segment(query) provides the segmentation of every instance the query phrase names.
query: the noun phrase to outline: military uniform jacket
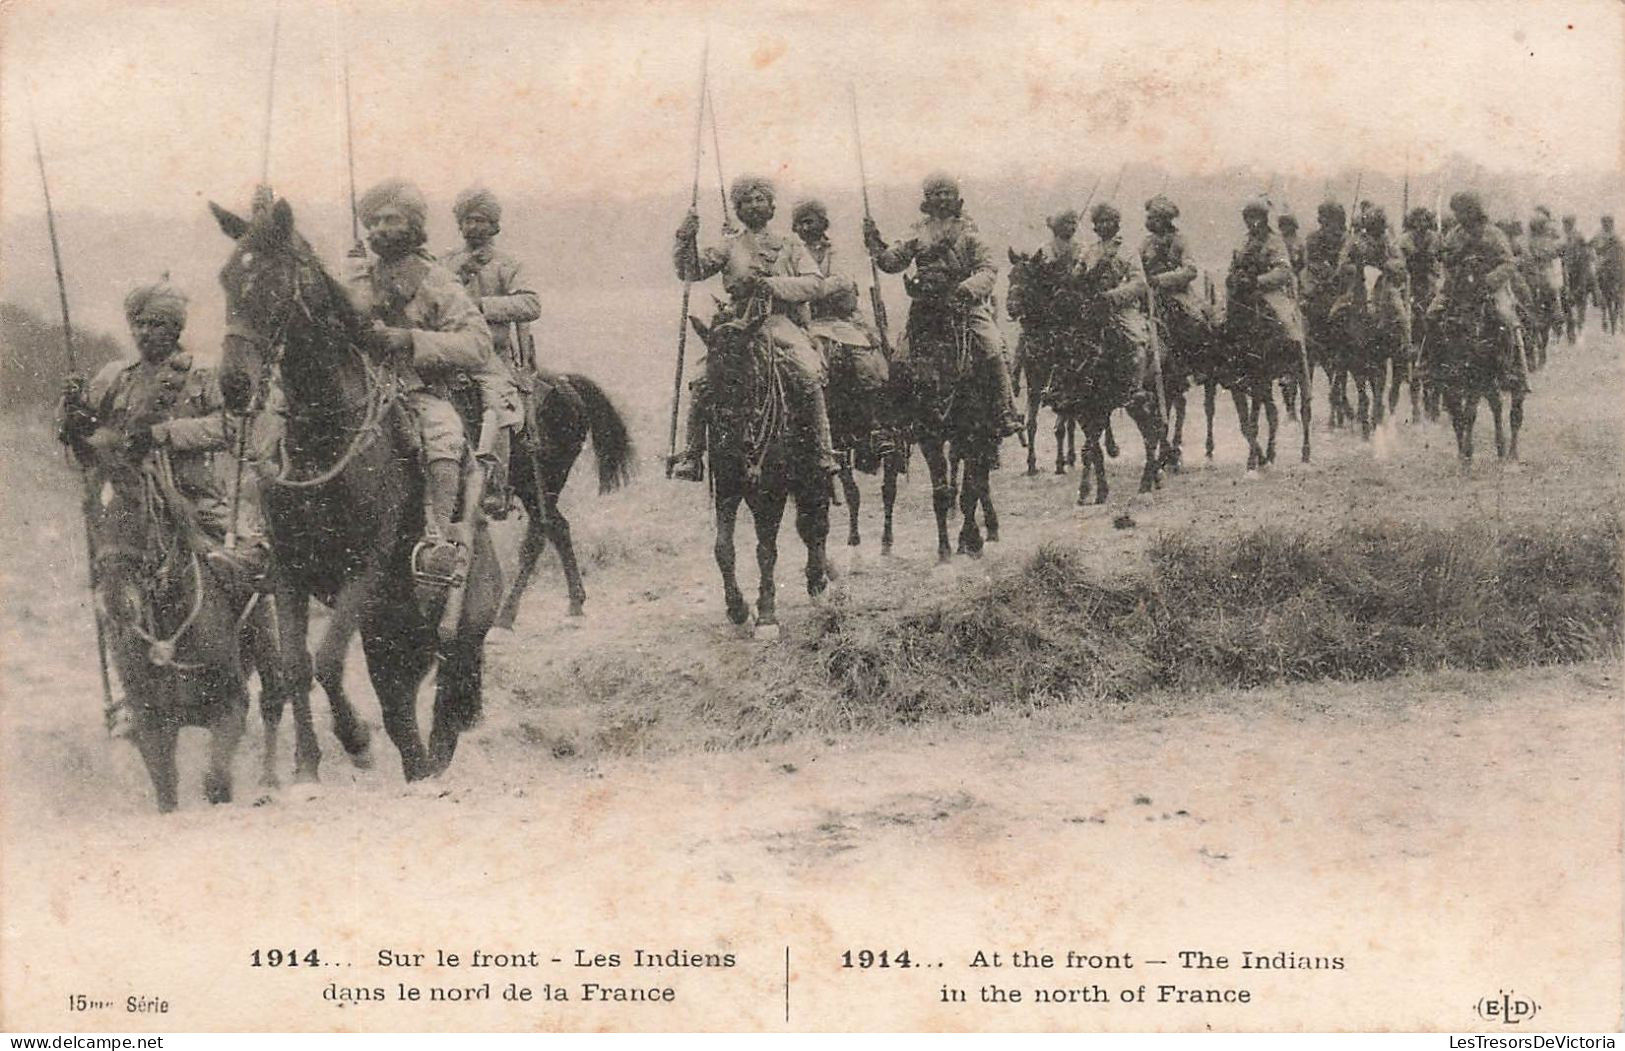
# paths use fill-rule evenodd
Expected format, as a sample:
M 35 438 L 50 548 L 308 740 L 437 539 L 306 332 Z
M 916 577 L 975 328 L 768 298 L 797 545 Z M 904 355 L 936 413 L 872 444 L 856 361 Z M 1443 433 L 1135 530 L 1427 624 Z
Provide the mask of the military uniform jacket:
M 737 287 L 743 279 L 753 276 L 762 278 L 769 290 L 768 307 L 771 314 L 785 317 L 803 330 L 811 321 L 810 303 L 826 294 L 826 281 L 817 263 L 799 238 L 788 238 L 765 228 L 759 231 L 744 230 L 727 236 L 721 245 L 700 249 L 695 242 L 679 239 L 674 249 L 674 263 L 679 279 L 696 283 L 720 273 L 725 287 L 742 314 L 745 304 L 737 301 Z
M 807 247 L 819 271 L 825 279 L 825 290 L 823 295 L 809 304 L 811 317 L 809 333 L 850 346 L 867 347 L 877 342 L 860 310 L 857 281 L 840 268 L 835 247 L 826 239 Z
M 1442 240 L 1436 231 L 1430 229 L 1414 230 L 1405 231 L 1399 240 L 1400 250 L 1405 260 L 1414 301 L 1425 306 L 1431 299 L 1440 279 Z
M 1238 304 L 1245 309 L 1258 309 L 1260 304 L 1273 316 L 1285 337 L 1295 342 L 1303 340 L 1302 320 L 1297 306 L 1295 281 L 1282 239 L 1277 231 L 1269 230 L 1258 236 L 1250 234 L 1242 247 L 1233 254 L 1229 275 L 1228 287 L 1233 292 L 1237 277 L 1248 276 L 1255 278 L 1255 292 Z M 1315 264 L 1311 256 L 1311 267 Z
M 1365 269 L 1372 268 L 1379 271 L 1379 276 L 1370 294 L 1383 307 L 1397 317 L 1409 315 L 1409 272 L 1403 255 L 1395 242 L 1385 235 L 1378 237 L 1363 232 L 1353 235 L 1339 275 L 1342 288 L 1339 304 L 1362 304 L 1366 296 Z
M 973 220 L 963 216 L 943 218 L 928 216 L 912 225 L 909 236 L 885 248 L 873 257 L 880 269 L 888 273 L 904 272 L 912 263 L 915 268 L 913 279 L 904 281 L 916 303 L 945 304 L 956 289 L 962 288 L 972 299 L 971 318 L 993 322 L 992 297 L 997 276 L 997 267 Z
M 1195 288 L 1198 269 L 1188 258 L 1186 244 L 1182 234 L 1176 231 L 1166 233 L 1152 234 L 1142 243 L 1140 254 L 1143 268 L 1149 284 L 1154 292 L 1158 309 L 1178 309 L 1194 319 L 1202 317 L 1206 312 L 1205 306 Z
M 458 278 L 489 326 L 493 348 L 501 359 L 515 367 L 533 365 L 520 360 L 520 348 L 513 345 L 514 329 L 538 320 L 540 316 L 539 296 L 532 288 L 527 275 L 517 258 L 488 243 L 475 250 L 460 247 L 443 255 L 444 266 Z
M 1086 319 L 1102 318 L 1116 333 L 1140 346 L 1149 346 L 1148 322 L 1143 306 L 1149 288 L 1140 255 L 1125 248 L 1120 234 L 1084 249 L 1074 273 L 1074 285 L 1088 297 L 1098 296 L 1100 306 L 1086 306 Z
M 1595 258 L 1595 272 L 1599 280 L 1619 280 L 1625 271 L 1625 249 L 1617 235 L 1604 232 L 1599 234 L 1592 240 L 1591 245 Z
M 1321 226 L 1309 234 L 1305 244 L 1305 263 L 1302 275 L 1302 293 L 1306 301 L 1317 305 L 1324 309 L 1335 295 L 1335 282 L 1336 270 L 1346 234 L 1343 230 Z
M 229 448 L 232 432 L 228 428 L 214 370 L 194 364 L 189 353 L 179 349 L 162 362 L 152 363 L 140 358 L 109 363 L 98 372 L 88 386 L 86 400 L 99 419 L 93 443 L 118 441 L 130 425 L 152 426 L 154 442 L 169 449 L 177 484 L 184 494 L 195 499 L 221 499 L 229 484 L 217 469 L 213 452 Z
M 1511 284 L 1516 270 L 1515 257 L 1505 233 L 1486 223 L 1474 233 L 1458 225 L 1445 239 L 1443 253 L 1444 277 L 1435 299 L 1434 309 L 1445 307 L 1453 303 L 1470 303 L 1486 295 L 1495 299 L 1498 309 L 1509 315 L 1512 310 Z
M 361 316 L 411 331 L 413 350 L 410 362 L 399 369 L 407 390 L 427 390 L 444 398 L 460 380 L 459 373 L 466 373 L 480 387 L 485 409 L 496 409 L 502 426 L 517 426 L 521 421 L 512 375 L 493 350 L 490 327 L 453 273 L 422 251 L 388 262 L 369 256 L 370 265 L 351 275 L 346 287 Z

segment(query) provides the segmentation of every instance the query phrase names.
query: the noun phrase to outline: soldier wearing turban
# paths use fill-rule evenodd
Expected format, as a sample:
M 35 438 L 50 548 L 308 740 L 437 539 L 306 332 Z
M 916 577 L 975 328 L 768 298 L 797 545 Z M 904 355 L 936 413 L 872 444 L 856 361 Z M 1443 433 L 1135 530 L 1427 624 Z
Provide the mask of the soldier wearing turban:
M 465 373 L 479 387 L 486 412 L 495 412 L 499 428 L 516 428 L 522 420 L 512 377 L 493 351 L 489 325 L 456 277 L 423 250 L 427 211 L 422 193 L 411 182 L 391 178 L 369 189 L 358 204 L 370 254 L 359 244 L 351 253 L 346 287 L 358 311 L 371 322 L 376 343 L 393 361 L 421 431 L 425 464 L 425 546 L 422 567 L 435 576 L 462 577 L 470 557 L 467 537 L 458 538 L 452 521 L 460 491 L 462 462 L 466 446 L 461 418 L 449 399 L 451 390 Z
M 1303 342 L 1303 325 L 1297 302 L 1295 280 L 1285 246 L 1279 234 L 1269 227 L 1270 202 L 1262 196 L 1249 199 L 1241 210 L 1247 233 L 1243 245 L 1234 252 L 1227 278 L 1227 299 L 1239 307 L 1245 319 L 1242 324 L 1270 324 L 1279 336 L 1291 342 Z
M 727 236 L 723 244 L 702 249 L 698 246 L 698 214 L 690 210 L 676 231 L 674 265 L 678 278 L 692 283 L 720 274 L 736 317 L 748 317 L 754 310 L 767 315 L 763 330 L 782 353 L 788 390 L 801 425 L 813 436 L 820 470 L 832 475 L 838 468 L 833 447 L 824 387 L 824 364 L 806 332 L 812 318 L 810 305 L 828 295 L 829 285 L 815 260 L 799 238 L 787 238 L 766 226 L 776 213 L 774 186 L 766 178 L 744 175 L 732 182 L 729 194 L 735 215 L 744 228 Z M 706 355 L 706 375 L 693 383 L 685 449 L 673 461 L 673 477 L 695 481 L 703 480 L 703 460 L 711 393 L 722 381 L 714 355 Z
M 997 437 L 1003 437 L 1018 432 L 1023 424 L 1015 405 L 1009 369 L 1002 352 L 1003 340 L 994 321 L 992 299 L 998 268 L 974 221 L 965 216 L 958 180 L 939 172 L 923 180 L 920 210 L 925 217 L 914 224 L 908 237 L 888 245 L 872 220 L 866 217 L 863 226 L 865 246 L 881 271 L 898 273 L 915 268 L 903 281 L 912 300 L 908 323 L 895 357 L 906 360 L 913 334 L 945 311 L 962 320 L 971 336 L 971 355 L 976 367 L 992 380 Z
M 1149 391 L 1155 374 L 1148 320 L 1144 307 L 1148 285 L 1141 255 L 1125 247 L 1121 233 L 1121 212 L 1116 206 L 1103 201 L 1092 208 L 1089 216 L 1098 241 L 1083 251 L 1070 282 L 1083 295 L 1084 308 L 1083 340 L 1100 345 L 1101 352 L 1096 368 L 1133 370 L 1133 380 Z
M 842 448 L 853 449 L 859 469 L 870 470 L 885 452 L 885 440 L 876 411 L 879 395 L 889 379 L 889 365 L 877 332 L 861 312 L 858 281 L 840 263 L 839 253 L 828 237 L 830 222 L 826 205 L 817 199 L 800 200 L 792 210 L 792 228 L 806 248 L 826 282 L 825 294 L 810 303 L 811 321 L 808 330 L 815 346 L 823 353 L 831 380 L 831 392 L 852 393 L 846 401 L 831 398 L 832 430 Z
M 1141 245 L 1140 256 L 1146 279 L 1154 294 L 1158 321 L 1167 338 L 1168 351 L 1180 361 L 1193 360 L 1199 348 L 1207 344 L 1211 320 L 1208 305 L 1194 286 L 1199 271 L 1189 254 L 1185 239 L 1175 224 L 1181 210 L 1170 198 L 1160 194 L 1145 202 L 1145 225 L 1149 235 Z M 1179 381 L 1177 370 L 1167 370 L 1164 377 L 1173 374 L 1175 386 Z
M 455 200 L 452 210 L 465 244 L 443 254 L 443 264 L 457 276 L 487 323 L 495 354 L 524 394 L 532 394 L 539 385 L 549 391 L 554 384 L 539 374 L 529 325 L 540 317 L 540 300 L 518 258 L 496 246 L 503 209 L 497 197 L 488 189 L 477 187 L 463 190 Z M 483 504 L 487 517 L 500 518 L 507 516 L 512 494 L 507 484 L 510 443 L 508 428 L 503 428 L 497 441 Z M 481 390 L 487 401 L 514 396 L 504 389 Z
M 1411 290 L 1413 339 L 1421 339 L 1422 325 L 1427 307 L 1438 289 L 1443 242 L 1439 232 L 1437 218 L 1431 209 L 1424 207 L 1415 207 L 1404 218 L 1404 229 L 1399 240 L 1399 247 L 1406 264 Z
M 1444 239 L 1442 254 L 1442 280 L 1427 310 L 1428 321 L 1435 325 L 1448 313 L 1462 318 L 1488 301 L 1503 332 L 1503 384 L 1528 391 L 1525 362 L 1518 348 L 1522 340 L 1522 327 L 1514 294 L 1518 268 L 1515 255 L 1505 234 L 1489 221 L 1481 198 L 1473 191 L 1459 191 L 1451 196 L 1449 206 L 1458 223 Z

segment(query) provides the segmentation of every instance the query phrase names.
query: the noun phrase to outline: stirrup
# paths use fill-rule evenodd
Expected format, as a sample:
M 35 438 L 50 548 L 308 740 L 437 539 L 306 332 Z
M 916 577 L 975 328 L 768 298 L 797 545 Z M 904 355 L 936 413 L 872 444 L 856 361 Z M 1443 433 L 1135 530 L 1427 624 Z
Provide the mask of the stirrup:
M 449 589 L 463 586 L 466 582 L 468 571 L 468 557 L 463 545 L 458 541 L 435 535 L 427 535 L 412 548 L 409 564 L 414 581 L 421 587 L 435 589 Z M 440 552 L 450 552 L 437 563 L 436 556 Z
M 670 457 L 668 462 L 671 467 L 671 477 L 680 480 L 699 482 L 704 481 L 704 459 L 702 454 L 691 451 L 687 451 Z

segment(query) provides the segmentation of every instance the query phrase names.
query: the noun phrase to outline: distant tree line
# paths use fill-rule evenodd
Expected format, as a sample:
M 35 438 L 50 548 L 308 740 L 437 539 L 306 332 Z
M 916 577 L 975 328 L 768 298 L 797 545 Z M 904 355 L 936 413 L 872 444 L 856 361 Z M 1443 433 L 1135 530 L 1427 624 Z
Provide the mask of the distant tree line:
M 56 403 L 63 380 L 70 370 L 60 324 L 53 324 L 36 312 L 10 303 L 0 303 L 0 411 L 8 415 L 33 416 L 51 412 Z M 123 355 L 120 344 L 106 333 L 88 333 L 75 330 L 73 344 L 78 369 L 88 377 L 105 363 Z

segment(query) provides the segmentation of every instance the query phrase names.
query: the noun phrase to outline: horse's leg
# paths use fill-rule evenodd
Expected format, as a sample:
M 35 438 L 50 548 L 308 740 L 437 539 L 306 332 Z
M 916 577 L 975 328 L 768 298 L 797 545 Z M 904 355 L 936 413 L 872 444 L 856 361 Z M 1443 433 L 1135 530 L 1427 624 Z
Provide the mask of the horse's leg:
M 1503 407 L 1500 392 L 1491 384 L 1487 390 L 1485 396 L 1492 414 L 1497 459 L 1505 460 L 1507 451 L 1503 417 Z
M 1369 393 L 1372 387 L 1370 382 L 1369 367 L 1362 361 L 1354 371 L 1354 381 L 1358 406 L 1357 415 L 1362 440 L 1369 440 L 1372 428 L 1371 414 L 1372 410 Z
M 283 710 L 291 698 L 289 693 L 290 683 L 283 664 L 280 640 L 276 636 L 276 623 L 265 615 L 265 605 L 273 601 L 269 593 L 258 597 L 253 609 L 239 631 L 239 648 L 244 656 L 244 679 L 257 672 L 259 679 L 259 705 L 263 736 L 261 759 L 260 786 L 271 791 L 278 788 L 280 783 L 277 771 L 278 736 Z
M 1143 494 L 1151 491 L 1157 486 L 1160 461 L 1159 455 L 1164 438 L 1161 418 L 1155 407 L 1131 406 L 1129 411 L 1141 434 L 1145 447 L 1145 461 L 1138 491 Z
M 204 704 L 216 713 L 212 721 L 208 764 L 203 781 L 204 796 L 210 804 L 230 803 L 232 796 L 232 764 L 245 727 L 245 716 L 248 700 L 240 666 L 234 660 L 229 667 L 215 669 L 207 675 Z
M 1099 447 L 1100 433 L 1093 418 L 1086 415 L 1080 422 L 1083 433 L 1083 448 L 1079 472 L 1077 499 L 1077 506 L 1086 506 L 1089 502 L 1092 480 L 1092 472 L 1101 454 Z
M 926 461 L 932 485 L 933 509 L 937 527 L 939 562 L 948 562 L 954 552 L 948 541 L 947 519 L 955 500 L 955 492 L 950 475 L 943 441 L 929 440 L 920 442 L 921 454 Z
M 381 587 L 385 566 L 379 564 L 370 567 L 361 575 L 346 583 L 335 598 L 330 619 L 313 659 L 313 675 L 328 697 L 333 719 L 334 732 L 354 764 L 363 768 L 370 766 L 370 732 L 357 715 L 344 687 L 344 670 L 346 657 L 363 609 Z
M 717 480 L 716 511 L 716 530 L 714 554 L 723 579 L 725 605 L 729 621 L 737 626 L 748 623 L 750 613 L 737 580 L 734 537 L 738 510 L 744 494 L 730 477 L 726 483 L 720 476 Z
M 540 557 L 546 546 L 546 531 L 543 520 L 544 512 L 538 505 L 535 492 L 530 486 L 521 486 L 518 492 L 527 514 L 526 529 L 518 555 L 518 563 L 512 584 L 499 609 L 493 627 L 512 631 L 521 599 L 531 583 Z
M 1214 380 L 1207 380 L 1204 385 L 1203 404 L 1205 415 L 1206 428 L 1205 443 L 1205 458 L 1211 461 L 1215 452 L 1214 432 L 1213 428 L 1216 408 L 1216 398 L 1218 383 Z
M 1170 451 L 1169 466 L 1176 474 L 1182 468 L 1182 434 L 1187 411 L 1187 393 L 1181 390 L 1171 401 L 1174 414 L 1174 423 Z
M 1103 437 L 1103 445 L 1105 453 L 1108 457 L 1115 459 L 1121 454 L 1113 432 L 1110 412 L 1105 417 Z
M 133 737 L 154 788 L 157 808 L 162 813 L 172 813 L 178 806 L 178 778 L 175 757 L 178 726 L 170 710 L 162 707 L 141 707 L 136 713 Z M 137 695 L 137 690 L 129 689 L 132 698 Z
M 1026 474 L 1030 476 L 1038 475 L 1036 438 L 1039 426 L 1038 420 L 1042 391 L 1030 374 L 1027 378 L 1026 404 L 1027 408 L 1025 424 L 1027 439 L 1027 459 Z M 1057 417 L 1056 427 L 1057 449 L 1057 462 L 1059 465 L 1061 453 L 1059 446 L 1061 422 Z
M 1079 425 L 1076 417 L 1069 417 L 1066 421 L 1066 430 L 1067 450 L 1066 463 L 1068 467 L 1075 467 L 1078 463 L 1078 457 L 1076 444 Z
M 1056 445 L 1055 460 L 1055 475 L 1064 476 L 1067 472 L 1067 465 L 1069 461 L 1067 457 L 1067 439 L 1071 426 L 1071 421 L 1057 414 L 1055 422 L 1054 435 Z
M 827 564 L 827 542 L 830 524 L 828 504 L 810 487 L 804 485 L 796 495 L 795 506 L 797 532 L 807 551 L 807 558 L 805 574 L 808 594 L 815 597 L 822 594 L 827 588 L 830 577 Z
M 882 554 L 891 554 L 894 539 L 893 520 L 898 485 L 899 467 L 898 461 L 903 453 L 898 452 L 886 457 L 882 485 L 883 511 Z
M 1305 363 L 1304 368 L 1304 385 L 1299 404 L 1301 431 L 1301 462 L 1309 463 L 1311 459 L 1312 387 L 1312 364 Z M 1306 362 L 1306 355 L 1301 355 L 1302 359 Z
M 1278 411 L 1270 385 L 1265 385 L 1260 399 L 1254 403 L 1255 423 L 1260 400 L 1267 420 L 1268 436 L 1264 459 L 1265 464 L 1274 464 L 1277 454 L 1277 438 L 1279 426 L 1279 418 Z
M 977 514 L 983 499 L 982 471 L 976 461 L 966 461 L 959 499 L 962 520 L 958 540 L 958 551 L 979 558 L 983 548 L 983 536 L 977 524 Z
M 747 499 L 752 513 L 757 538 L 756 557 L 759 572 L 756 632 L 758 638 L 777 636 L 775 571 L 776 567 L 778 535 L 788 496 L 787 489 L 769 490 L 765 484 L 757 487 Z
M 1238 383 L 1231 391 L 1236 410 L 1241 431 L 1248 448 L 1247 471 L 1255 471 L 1262 460 L 1262 451 L 1257 442 L 1256 409 L 1248 392 L 1251 386 Z
M 846 498 L 849 522 L 848 546 L 858 546 L 860 542 L 859 518 L 861 495 L 853 469 L 849 461 L 842 466 L 839 477 Z
M 469 632 L 441 645 L 441 657 L 436 674 L 436 692 L 428 748 L 428 760 L 432 774 L 443 773 L 452 762 L 460 735 L 473 727 L 480 711 L 483 686 L 484 632 Z
M 1518 449 L 1518 439 L 1523 421 L 1524 411 L 1524 396 L 1521 390 L 1515 390 L 1510 393 L 1509 425 L 1510 429 L 1508 457 L 1512 460 L 1517 462 L 1519 456 Z
M 291 699 L 294 711 L 295 743 L 295 782 L 313 782 L 319 780 L 321 749 L 315 730 L 310 699 L 313 677 L 308 641 L 310 598 L 289 584 L 262 598 L 262 612 L 274 632 L 280 655 L 278 677 L 282 680 L 285 695 Z M 362 756 L 366 755 L 367 728 L 361 724 Z
M 991 478 L 989 469 L 983 467 L 980 472 L 981 476 L 981 501 L 985 539 L 990 542 L 996 542 L 1000 539 L 999 520 L 993 501 L 991 491 Z
M 417 691 L 433 660 L 436 642 L 434 626 L 420 623 L 411 596 L 395 596 L 392 607 L 374 611 L 360 627 L 363 648 L 370 678 L 379 701 L 386 732 L 400 754 L 404 779 L 411 782 L 431 776 L 436 772 L 422 742 L 417 719 Z M 380 603 L 391 601 L 381 598 Z
M 1462 404 L 1462 426 L 1461 439 L 1464 451 L 1464 458 L 1469 464 L 1473 457 L 1473 448 L 1474 430 L 1476 426 L 1477 404 L 1478 396 L 1476 392 L 1469 392 L 1463 395 Z

